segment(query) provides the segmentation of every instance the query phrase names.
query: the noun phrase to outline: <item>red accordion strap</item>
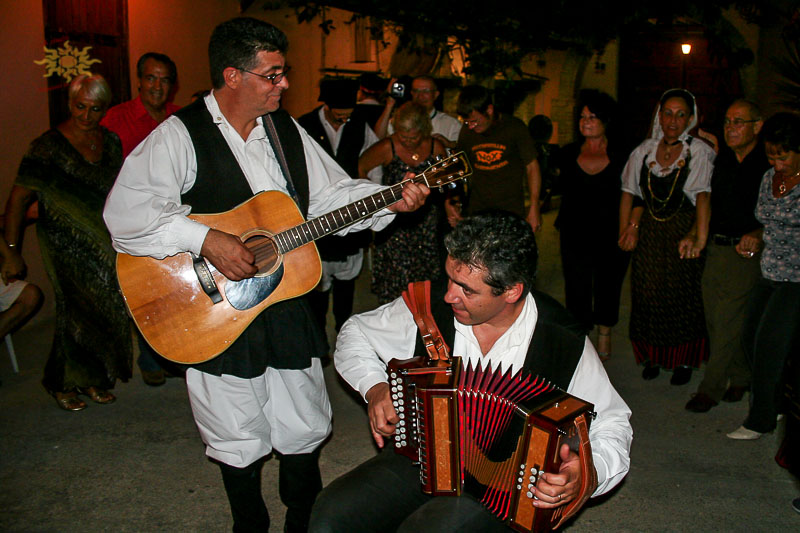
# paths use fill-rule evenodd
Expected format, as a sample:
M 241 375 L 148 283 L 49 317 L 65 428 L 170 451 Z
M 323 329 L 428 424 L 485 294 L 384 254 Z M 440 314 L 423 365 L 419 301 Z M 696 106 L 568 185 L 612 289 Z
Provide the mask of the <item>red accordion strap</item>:
M 430 360 L 441 360 L 445 361 L 450 359 L 450 353 L 449 348 L 445 342 L 432 315 L 430 303 L 430 281 L 408 283 L 408 289 L 402 293 L 403 299 L 413 316 L 427 351 Z
M 581 465 L 581 486 L 578 494 L 574 500 L 567 505 L 560 519 L 552 528 L 557 529 L 567 520 L 573 515 L 578 512 L 587 500 L 591 497 L 597 486 L 597 475 L 593 463 L 591 446 L 588 433 L 588 425 L 586 420 L 587 414 L 585 413 L 575 419 L 574 423 L 577 429 L 580 440 L 579 456 Z

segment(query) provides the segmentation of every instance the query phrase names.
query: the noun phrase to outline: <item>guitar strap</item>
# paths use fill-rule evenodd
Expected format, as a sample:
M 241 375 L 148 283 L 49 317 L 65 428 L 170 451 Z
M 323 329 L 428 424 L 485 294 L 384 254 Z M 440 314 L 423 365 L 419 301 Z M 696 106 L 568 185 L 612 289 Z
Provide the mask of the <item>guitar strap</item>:
M 403 299 L 413 316 L 427 353 L 429 360 L 441 360 L 445 361 L 450 359 L 450 350 L 445 342 L 432 314 L 430 293 L 431 285 L 429 280 L 409 283 L 407 290 L 402 293 Z
M 302 205 L 299 199 L 291 174 L 284 150 L 271 114 L 266 114 L 262 116 L 263 124 L 268 138 L 278 161 L 280 167 L 287 183 L 287 190 L 297 205 Z

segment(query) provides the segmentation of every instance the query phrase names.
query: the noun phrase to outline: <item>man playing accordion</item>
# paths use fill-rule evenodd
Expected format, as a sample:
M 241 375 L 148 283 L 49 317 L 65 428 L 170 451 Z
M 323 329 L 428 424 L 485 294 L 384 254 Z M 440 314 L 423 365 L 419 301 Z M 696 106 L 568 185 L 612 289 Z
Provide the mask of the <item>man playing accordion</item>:
M 432 314 L 453 354 L 461 357 L 464 365 L 490 367 L 514 374 L 522 370 L 541 376 L 566 392 L 594 405 L 595 416 L 588 434 L 597 482 L 592 496 L 602 495 L 617 485 L 628 472 L 632 430 L 629 421 L 631 411 L 612 386 L 591 342 L 575 321 L 553 298 L 532 289 L 537 266 L 537 251 L 533 233 L 524 219 L 507 213 L 496 212 L 465 218 L 447 237 L 446 285 L 432 289 L 431 302 Z M 330 484 L 318 497 L 312 516 L 310 531 L 480 531 L 503 530 L 507 527 L 469 494 L 453 497 L 433 497 L 421 491 L 418 465 L 387 448 L 380 453 Z M 372 311 L 353 316 L 344 324 L 338 337 L 334 359 L 337 372 L 367 400 L 371 432 L 380 449 L 395 432 L 400 420 L 391 399 L 386 367 L 391 359 L 408 359 L 424 352 L 414 317 L 401 297 Z M 557 451 L 561 464 L 557 472 L 542 473 L 530 489 L 532 505 L 538 509 L 555 509 L 577 499 L 583 482 L 578 456 L 566 443 Z

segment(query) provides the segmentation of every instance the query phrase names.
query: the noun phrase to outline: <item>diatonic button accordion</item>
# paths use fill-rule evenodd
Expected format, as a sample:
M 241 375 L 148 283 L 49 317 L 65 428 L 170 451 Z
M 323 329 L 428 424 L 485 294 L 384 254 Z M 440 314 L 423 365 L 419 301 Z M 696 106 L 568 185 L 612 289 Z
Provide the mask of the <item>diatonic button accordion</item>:
M 534 507 L 532 489 L 543 472 L 558 472 L 561 462 L 559 450 L 565 442 L 578 454 L 583 446 L 582 461 L 591 461 L 591 450 L 588 444 L 588 428 L 594 406 L 561 390 L 546 380 L 521 371 L 515 374 L 481 367 L 464 366 L 460 357 L 435 361 L 417 356 L 411 359 L 389 361 L 388 370 L 392 401 L 399 418 L 393 440 L 395 451 L 419 462 L 422 491 L 434 495 L 461 495 L 464 491 L 479 500 L 487 509 L 511 528 L 521 531 L 548 531 L 554 528 L 566 513 L 572 513 L 568 505 L 546 510 Z

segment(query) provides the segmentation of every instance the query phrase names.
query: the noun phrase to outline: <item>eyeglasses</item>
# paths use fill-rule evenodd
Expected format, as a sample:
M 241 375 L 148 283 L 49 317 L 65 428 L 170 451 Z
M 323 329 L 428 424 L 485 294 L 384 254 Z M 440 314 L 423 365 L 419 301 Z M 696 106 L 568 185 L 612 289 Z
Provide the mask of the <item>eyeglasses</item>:
M 736 128 L 742 127 L 744 124 L 758 122 L 760 119 L 745 120 L 740 118 L 736 118 L 732 120 L 725 118 L 723 122 L 724 126 L 727 127 L 732 126 Z
M 146 75 L 141 78 L 149 84 L 153 84 L 157 81 L 160 81 L 161 84 L 172 84 L 173 82 L 172 77 L 160 77 L 152 75 Z
M 282 72 L 274 74 L 268 75 L 264 75 L 260 74 L 244 69 L 239 69 L 240 71 L 249 73 L 256 76 L 263 78 L 269 81 L 274 85 L 278 85 L 286 76 L 291 69 L 291 66 L 285 65 Z

